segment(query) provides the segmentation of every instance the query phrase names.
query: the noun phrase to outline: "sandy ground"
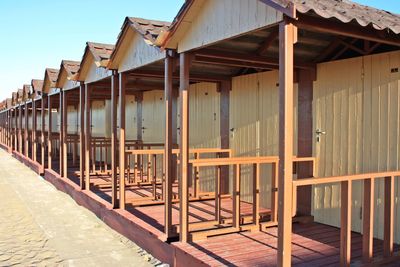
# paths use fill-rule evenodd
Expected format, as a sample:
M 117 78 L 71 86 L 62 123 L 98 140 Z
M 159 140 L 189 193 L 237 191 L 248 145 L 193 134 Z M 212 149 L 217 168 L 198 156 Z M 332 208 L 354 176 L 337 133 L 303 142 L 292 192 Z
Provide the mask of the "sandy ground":
M 59 191 L 25 166 L 0 149 L 0 266 L 138 266 L 153 266 L 162 264 L 131 241 L 120 235 L 107 226 L 93 214 L 77 204 L 67 195 Z

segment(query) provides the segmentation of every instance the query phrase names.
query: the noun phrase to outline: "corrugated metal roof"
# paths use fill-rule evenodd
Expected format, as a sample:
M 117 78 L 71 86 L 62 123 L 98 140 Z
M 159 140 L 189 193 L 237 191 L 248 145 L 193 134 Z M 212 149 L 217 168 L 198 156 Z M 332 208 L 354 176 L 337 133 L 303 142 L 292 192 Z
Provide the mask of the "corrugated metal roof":
M 400 34 L 400 15 L 353 2 L 348 0 L 270 0 L 273 2 L 285 8 L 292 4 L 293 4 L 297 12 L 304 14 L 312 11 L 324 18 L 335 18 L 344 23 L 348 23 L 354 21 L 358 23 L 361 26 L 365 27 L 370 25 L 377 30 L 389 30 L 396 34 Z

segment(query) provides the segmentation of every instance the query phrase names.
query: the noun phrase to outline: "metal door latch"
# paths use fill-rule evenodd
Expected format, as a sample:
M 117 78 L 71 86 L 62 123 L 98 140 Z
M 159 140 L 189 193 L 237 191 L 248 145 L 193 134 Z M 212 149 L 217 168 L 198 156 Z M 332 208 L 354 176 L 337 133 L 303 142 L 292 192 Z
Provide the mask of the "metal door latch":
M 326 132 L 321 130 L 322 129 L 317 129 L 316 132 L 316 141 L 319 142 L 320 142 L 320 139 L 321 135 L 326 135 Z

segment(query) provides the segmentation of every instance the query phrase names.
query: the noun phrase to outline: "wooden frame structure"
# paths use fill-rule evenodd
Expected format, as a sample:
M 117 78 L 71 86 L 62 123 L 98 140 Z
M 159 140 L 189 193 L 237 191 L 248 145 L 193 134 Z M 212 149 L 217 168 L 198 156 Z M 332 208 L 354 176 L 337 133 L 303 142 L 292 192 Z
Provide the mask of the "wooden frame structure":
M 365 23 L 357 23 L 357 13 L 351 22 L 346 22 L 326 0 L 322 1 L 335 19 L 325 19 L 317 8 L 291 1 L 229 1 L 233 12 L 226 12 L 222 1 L 187 0 L 172 23 L 134 18 L 125 18 L 116 46 L 87 42 L 81 62 L 63 60 L 59 70 L 46 69 L 43 82 L 34 80 L 0 104 L 0 144 L 18 158 L 64 190 L 75 194 L 79 200 L 102 217 L 105 213 L 113 218 L 104 217 L 109 223 L 171 264 L 201 263 L 200 257 L 208 257 L 209 265 L 230 264 L 260 263 L 242 255 L 243 259 L 225 258 L 212 242 L 224 239 L 227 244 L 232 236 L 248 235 L 259 243 L 259 233 L 275 233 L 276 239 L 275 263 L 279 266 L 323 263 L 322 257 L 296 263 L 293 236 L 303 231 L 298 228 L 313 219 L 313 200 L 319 185 L 340 184 L 340 234 L 334 264 L 349 266 L 360 259 L 366 264 L 386 263 L 399 258 L 396 236 L 395 200 L 400 172 L 397 168 L 369 168 L 338 175 L 320 175 L 321 156 L 315 152 L 316 143 L 324 139 L 325 131 L 315 127 L 316 105 L 314 95 L 321 68 L 339 59 L 344 61 L 376 54 L 390 53 L 399 58 L 400 36 L 399 25 L 383 25 L 387 18 L 377 21 L 372 17 Z M 266 87 L 256 77 L 266 72 L 273 73 L 267 78 L 275 80 L 276 100 L 275 120 L 269 134 L 275 134 L 276 142 L 265 151 L 261 140 L 254 151 L 244 153 L 235 128 L 235 109 L 243 96 L 237 93 L 244 80 L 253 78 L 259 99 Z M 354 191 L 359 185 L 363 183 L 361 253 L 355 253 L 353 239 Z M 375 240 L 377 188 L 381 180 L 383 190 L 383 204 L 382 241 Z M 146 135 L 147 117 L 152 109 L 162 109 L 150 119 L 166 125 L 153 130 L 160 142 L 156 142 Z M 202 128 L 215 127 L 217 139 L 212 145 L 199 137 L 199 144 L 193 144 L 194 137 Z M 217 101 L 217 110 L 207 119 L 199 120 L 207 101 Z M 262 128 L 262 113 L 274 109 L 267 105 L 252 113 L 255 128 Z M 215 88 L 214 99 L 200 102 L 200 92 L 207 96 Z M 233 13 L 243 19 L 241 25 L 231 24 Z M 76 131 L 72 133 L 70 121 L 76 112 Z M 147 244 L 140 239 L 146 231 L 151 233 Z M 399 66 L 391 66 L 390 73 L 397 76 Z M 160 100 L 152 102 L 147 96 L 154 94 Z M 100 130 L 96 128 L 100 120 L 106 122 Z M 380 14 L 378 10 L 365 8 L 369 13 Z M 382 252 L 376 249 L 377 243 L 382 244 Z M 398 16 L 394 15 L 388 19 L 400 21 Z M 266 194 L 262 189 L 268 184 L 269 190 Z M 340 8 L 348 8 L 347 3 L 341 3 Z M 132 234 L 125 227 L 139 231 Z M 163 255 L 162 249 L 174 255 Z M 54 120 L 58 109 L 58 124 Z M 245 141 L 253 142 L 249 134 Z M 205 27 L 214 22 L 214 28 Z M 253 12 L 258 11 L 255 21 Z

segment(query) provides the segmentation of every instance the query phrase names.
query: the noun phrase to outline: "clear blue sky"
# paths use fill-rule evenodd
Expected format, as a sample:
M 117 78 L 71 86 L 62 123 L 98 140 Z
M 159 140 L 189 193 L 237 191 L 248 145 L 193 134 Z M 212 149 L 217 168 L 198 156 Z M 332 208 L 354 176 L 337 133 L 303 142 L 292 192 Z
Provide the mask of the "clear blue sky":
M 42 79 L 44 75 L 44 68 L 49 67 L 58 68 L 62 59 L 77 60 L 81 59 L 86 41 L 93 41 L 114 44 L 125 16 L 131 16 L 170 21 L 175 17 L 184 0 L 17 0 L 0 0 L 0 49 L 1 53 L 0 76 L 0 100 L 10 97 L 12 92 L 19 88 L 25 83 L 30 83 L 32 78 Z M 356 0 L 358 2 L 384 9 L 400 14 L 400 7 L 399 0 Z

